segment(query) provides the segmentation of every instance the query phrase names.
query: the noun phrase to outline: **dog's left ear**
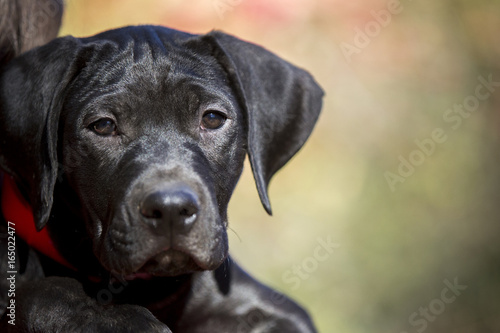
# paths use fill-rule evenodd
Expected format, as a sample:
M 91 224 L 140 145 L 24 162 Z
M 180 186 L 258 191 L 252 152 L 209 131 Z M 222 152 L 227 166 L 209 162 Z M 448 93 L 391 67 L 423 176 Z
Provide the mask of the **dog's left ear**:
M 221 32 L 214 31 L 202 37 L 215 46 L 215 55 L 228 74 L 232 84 L 235 88 L 243 108 L 246 113 L 248 130 L 247 136 L 248 144 L 248 154 L 261 202 L 268 213 L 272 213 L 267 191 L 268 185 L 273 175 L 290 160 L 293 155 L 302 147 L 312 131 L 321 110 L 323 91 L 308 72 L 296 67 L 261 47 L 241 40 Z
M 0 72 L 0 166 L 8 173 L 13 176 L 20 188 L 27 196 L 31 205 L 37 229 L 41 230 L 48 220 L 52 206 L 54 188 L 57 178 L 58 167 L 57 156 L 57 138 L 59 117 L 63 102 L 65 90 L 75 73 L 74 67 L 75 55 L 79 47 L 79 42 L 73 37 L 63 37 L 55 40 L 48 44 L 25 53 L 9 62 Z

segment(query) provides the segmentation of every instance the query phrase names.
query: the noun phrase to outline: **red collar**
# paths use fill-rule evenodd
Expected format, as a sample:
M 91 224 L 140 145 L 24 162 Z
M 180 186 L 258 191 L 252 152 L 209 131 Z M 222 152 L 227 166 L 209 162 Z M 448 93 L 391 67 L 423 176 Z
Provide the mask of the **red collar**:
M 74 269 L 72 265 L 67 262 L 56 248 L 48 232 L 47 227 L 38 232 L 35 226 L 32 210 L 28 202 L 25 200 L 12 177 L 4 173 L 3 179 L 1 205 L 2 210 L 5 220 L 12 223 L 10 224 L 15 230 L 16 235 L 22 239 L 30 246 L 43 254 L 65 266 Z

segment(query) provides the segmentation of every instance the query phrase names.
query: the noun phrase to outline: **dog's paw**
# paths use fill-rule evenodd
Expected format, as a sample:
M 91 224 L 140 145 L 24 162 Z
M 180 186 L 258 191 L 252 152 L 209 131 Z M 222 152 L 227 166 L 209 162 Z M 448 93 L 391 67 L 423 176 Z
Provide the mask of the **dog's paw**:
M 116 318 L 116 322 L 119 326 L 120 329 L 113 329 L 113 332 L 135 332 L 162 333 L 171 333 L 171 331 L 165 324 L 161 322 L 147 309 L 143 307 L 135 305 L 122 305 L 118 306 L 113 306 L 106 315 L 106 317 L 111 316 Z M 117 322 L 121 320 L 121 324 Z
M 49 277 L 20 286 L 16 295 L 16 328 L 20 332 L 31 332 L 106 333 L 134 333 L 138 332 L 157 333 L 171 333 L 170 329 L 156 318 L 149 310 L 141 306 L 125 304 L 121 305 L 101 305 L 85 293 L 81 284 L 74 279 L 59 277 Z
M 65 332 L 91 333 L 99 332 L 110 333 L 134 333 L 138 332 L 153 333 L 171 333 L 171 330 L 164 324 L 154 317 L 152 313 L 144 307 L 133 305 L 115 305 L 111 306 L 104 306 L 99 309 L 93 308 L 82 309 L 78 314 L 74 316 L 73 320 L 68 321 L 63 330 Z

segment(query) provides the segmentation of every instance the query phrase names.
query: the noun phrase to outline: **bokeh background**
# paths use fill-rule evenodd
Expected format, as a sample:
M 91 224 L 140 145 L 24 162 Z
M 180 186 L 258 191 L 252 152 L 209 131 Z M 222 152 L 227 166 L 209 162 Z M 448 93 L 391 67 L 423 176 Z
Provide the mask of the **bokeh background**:
M 325 90 L 324 109 L 313 135 L 298 155 L 275 176 L 269 189 L 275 216 L 268 217 L 260 205 L 248 164 L 230 205 L 230 246 L 233 257 L 258 279 L 291 296 L 308 308 L 321 332 L 374 333 L 397 332 L 500 332 L 500 194 L 500 148 L 500 2 L 496 0 L 418 0 L 190 0 L 67 0 L 61 35 L 88 36 L 110 28 L 133 24 L 157 24 L 196 33 L 219 29 L 264 46 L 286 59 L 310 71 Z

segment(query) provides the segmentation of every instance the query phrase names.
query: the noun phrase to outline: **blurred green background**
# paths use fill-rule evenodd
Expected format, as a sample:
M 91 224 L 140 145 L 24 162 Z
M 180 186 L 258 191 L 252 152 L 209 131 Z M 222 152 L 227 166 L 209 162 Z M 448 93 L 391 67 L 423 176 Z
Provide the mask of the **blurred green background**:
M 252 274 L 262 281 L 291 296 L 308 308 L 321 332 L 397 332 L 500 332 L 500 220 L 500 173 L 497 169 L 500 161 L 500 2 L 496 0 L 465 1 L 357 0 L 142 0 L 67 0 L 62 35 L 88 36 L 107 29 L 132 24 L 157 24 L 196 33 L 219 29 L 264 46 L 286 59 L 310 71 L 326 91 L 322 116 L 309 141 L 296 157 L 275 176 L 269 189 L 275 216 L 269 218 L 261 207 L 248 164 L 230 205 L 230 246 L 232 255 Z M 329 242 L 332 246 L 326 249 L 320 246 Z

